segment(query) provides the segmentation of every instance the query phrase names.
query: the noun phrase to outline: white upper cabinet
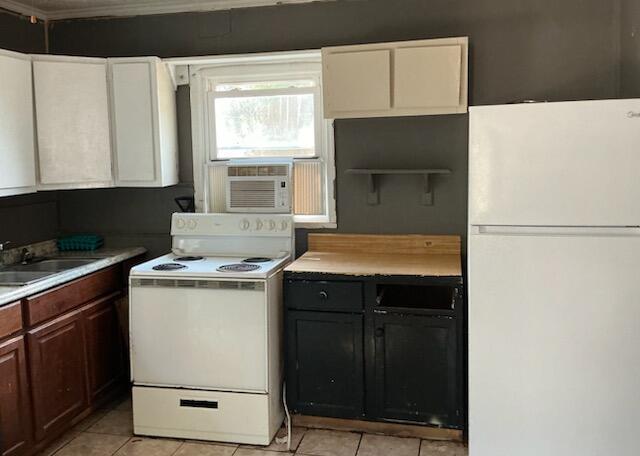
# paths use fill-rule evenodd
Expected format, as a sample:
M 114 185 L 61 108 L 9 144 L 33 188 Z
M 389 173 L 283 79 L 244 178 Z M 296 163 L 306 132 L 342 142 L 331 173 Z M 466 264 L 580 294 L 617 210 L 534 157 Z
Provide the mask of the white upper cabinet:
M 177 153 L 177 130 L 175 88 L 167 68 L 157 57 L 143 57 L 141 58 L 120 58 L 108 59 L 111 84 L 112 130 L 116 185 L 124 187 L 160 187 L 178 183 Z
M 34 55 L 33 60 L 33 68 L 38 152 L 39 189 L 91 188 L 113 186 L 106 59 L 75 57 Z
M 9 51 L 0 50 L 0 196 L 7 196 L 35 191 L 36 181 L 34 142 L 32 85 L 31 66 L 30 56 Z
M 390 50 L 370 50 L 368 51 L 357 51 L 342 53 L 328 53 L 323 56 L 324 68 L 323 79 L 324 87 L 331 89 L 330 96 L 325 96 L 325 112 L 374 111 L 391 109 L 391 91 Z
M 349 118 L 463 113 L 467 111 L 468 59 L 468 37 L 452 38 L 322 48 L 324 118 Z

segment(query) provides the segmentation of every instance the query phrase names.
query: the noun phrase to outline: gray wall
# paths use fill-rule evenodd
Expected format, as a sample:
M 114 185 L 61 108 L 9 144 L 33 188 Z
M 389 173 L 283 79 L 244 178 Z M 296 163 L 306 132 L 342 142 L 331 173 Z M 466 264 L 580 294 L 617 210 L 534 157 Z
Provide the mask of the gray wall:
M 640 1 L 636 0 L 622 0 L 621 15 L 621 97 L 640 97 Z
M 331 45 L 466 35 L 470 37 L 470 104 L 495 104 L 526 99 L 563 100 L 618 97 L 621 92 L 621 56 L 635 52 L 625 42 L 628 35 L 621 24 L 622 10 L 633 6 L 631 0 L 539 0 L 535 1 L 513 0 L 341 0 L 335 1 L 202 13 L 60 21 L 51 24 L 49 35 L 52 53 L 103 56 L 157 55 L 163 57 L 239 53 L 316 48 Z M 464 236 L 466 217 L 467 119 L 466 115 L 404 118 L 340 120 L 336 122 L 336 153 L 339 232 L 434 233 L 456 233 Z M 190 191 L 188 184 L 184 188 L 157 190 L 124 189 L 60 192 L 60 227 L 64 232 L 97 231 L 123 242 L 146 243 L 157 251 L 168 245 L 166 230 L 174 196 Z M 419 203 L 420 181 L 415 178 L 385 178 L 382 182 L 380 206 L 366 206 L 364 178 L 344 175 L 349 167 L 406 167 L 438 166 L 452 168 L 453 175 L 435 180 L 435 206 L 425 207 Z M 190 152 L 188 118 L 181 116 L 181 161 L 187 165 Z M 183 91 L 178 95 L 182 114 L 188 114 L 188 92 Z M 624 66 L 628 80 L 633 79 L 633 64 Z M 183 180 L 188 181 L 188 171 L 183 167 Z
M 46 192 L 38 194 L 0 198 L 0 242 L 7 240 L 12 241 L 14 247 L 33 242 L 50 239 L 56 237 L 58 226 L 58 215 L 57 196 L 55 192 Z M 31 24 L 25 17 L 0 11 L 0 48 L 22 52 L 45 53 L 44 27 L 43 23 Z
M 470 104 L 494 104 L 526 99 L 557 100 L 616 97 L 619 93 L 620 75 L 620 12 L 618 3 L 598 0 L 541 0 L 535 1 L 491 0 L 397 0 L 338 1 L 213 12 L 55 22 L 50 29 L 52 53 L 104 56 L 156 55 L 164 57 L 257 52 L 316 48 L 331 45 L 468 35 L 470 39 Z M 373 233 L 452 233 L 464 236 L 466 223 L 467 135 L 467 115 L 343 120 L 336 122 L 336 141 L 338 216 L 339 231 Z M 153 211 L 130 212 L 117 228 L 106 222 L 126 198 L 156 207 L 149 198 L 157 198 L 160 193 L 131 190 L 125 193 L 107 192 L 64 193 L 60 196 L 62 225 L 65 230 L 106 227 L 128 233 L 147 229 L 142 216 L 161 222 L 171 206 L 167 203 Z M 453 169 L 453 175 L 435 180 L 435 205 L 429 208 L 420 204 L 421 181 L 414 177 L 389 177 L 382 180 L 381 205 L 372 207 L 365 204 L 365 183 L 362 177 L 344 175 L 348 167 L 445 167 Z M 95 200 L 98 193 L 103 212 L 72 216 L 73 208 Z M 305 236 L 299 236 L 299 248 L 305 249 Z M 189 136 L 189 128 L 183 123 L 183 133 Z

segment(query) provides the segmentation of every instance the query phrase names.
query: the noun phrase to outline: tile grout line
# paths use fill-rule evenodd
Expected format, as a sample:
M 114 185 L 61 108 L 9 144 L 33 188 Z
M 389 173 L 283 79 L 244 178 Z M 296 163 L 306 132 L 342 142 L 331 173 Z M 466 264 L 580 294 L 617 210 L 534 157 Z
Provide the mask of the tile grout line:
M 130 436 L 125 442 L 112 453 L 112 456 L 113 456 L 125 446 L 133 439 L 133 436 Z
M 170 456 L 175 456 L 181 448 L 185 445 L 186 441 L 182 440 L 181 439 L 180 444 L 176 449 Z
M 355 452 L 353 456 L 357 456 L 360 448 L 361 443 L 364 437 L 364 433 L 360 433 L 359 435 L 359 439 L 357 447 Z

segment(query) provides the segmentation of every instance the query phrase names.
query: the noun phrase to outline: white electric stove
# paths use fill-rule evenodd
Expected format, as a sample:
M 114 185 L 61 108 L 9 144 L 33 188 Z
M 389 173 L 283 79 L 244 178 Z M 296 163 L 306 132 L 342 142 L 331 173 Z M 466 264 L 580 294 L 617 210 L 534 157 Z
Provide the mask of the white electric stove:
M 174 214 L 172 220 L 172 253 L 133 267 L 130 276 L 130 319 L 134 428 L 134 434 L 268 445 L 281 425 L 285 414 L 281 405 L 282 363 L 282 269 L 292 259 L 294 234 L 292 215 L 196 214 Z

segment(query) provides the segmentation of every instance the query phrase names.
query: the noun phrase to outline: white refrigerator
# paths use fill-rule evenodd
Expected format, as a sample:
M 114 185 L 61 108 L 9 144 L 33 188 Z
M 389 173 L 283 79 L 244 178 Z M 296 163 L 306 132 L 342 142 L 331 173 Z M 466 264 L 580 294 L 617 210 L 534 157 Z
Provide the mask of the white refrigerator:
M 469 303 L 469 456 L 637 456 L 640 452 L 640 187 L 640 100 L 633 99 L 488 106 L 470 108 L 468 281 Z

